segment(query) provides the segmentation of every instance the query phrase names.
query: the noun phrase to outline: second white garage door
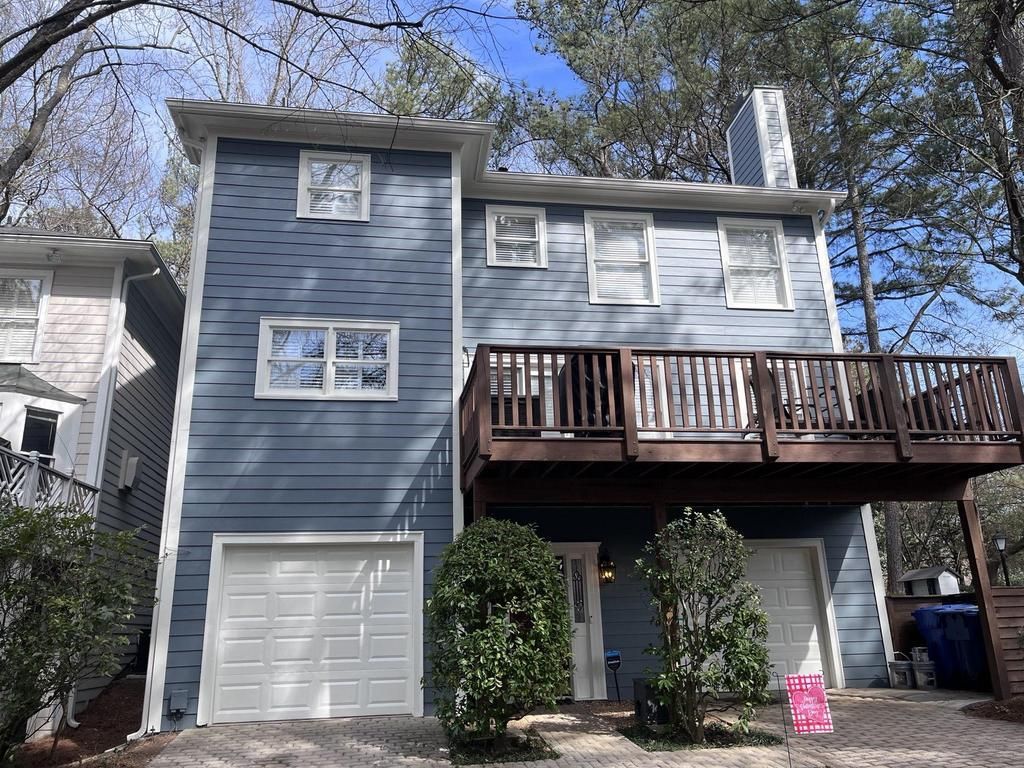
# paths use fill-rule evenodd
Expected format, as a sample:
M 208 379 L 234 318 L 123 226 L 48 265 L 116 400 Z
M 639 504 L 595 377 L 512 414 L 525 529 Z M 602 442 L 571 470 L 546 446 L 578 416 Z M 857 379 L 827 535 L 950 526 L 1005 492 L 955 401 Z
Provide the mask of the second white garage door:
M 747 569 L 748 579 L 760 588 L 762 606 L 769 616 L 768 647 L 773 668 L 780 674 L 809 674 L 824 672 L 826 684 L 833 685 L 826 653 L 827 640 L 817 575 L 817 553 L 810 547 L 759 546 L 755 539 L 747 542 L 753 551 L 749 559 Z
M 412 713 L 419 683 L 415 670 L 418 650 L 414 619 L 414 551 L 411 543 L 374 543 L 262 546 L 231 545 L 224 548 L 218 616 L 210 718 L 213 723 Z

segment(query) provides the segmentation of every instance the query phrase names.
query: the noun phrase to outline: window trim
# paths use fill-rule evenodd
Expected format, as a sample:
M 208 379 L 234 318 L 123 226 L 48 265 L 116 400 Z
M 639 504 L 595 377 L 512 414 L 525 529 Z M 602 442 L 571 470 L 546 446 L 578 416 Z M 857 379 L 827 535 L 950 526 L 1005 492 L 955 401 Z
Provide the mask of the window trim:
M 485 205 L 486 232 L 487 267 L 538 269 L 547 269 L 548 265 L 546 221 L 546 209 L 542 207 L 535 207 L 496 205 Z M 496 232 L 495 217 L 499 215 L 523 215 L 536 217 L 537 227 L 538 258 L 535 264 L 498 262 L 496 252 Z
M 264 316 L 260 318 L 254 399 L 379 401 L 397 401 L 399 384 L 399 322 L 317 317 L 296 317 Z M 319 328 L 325 330 L 324 390 L 272 390 L 269 385 L 269 366 L 271 347 L 272 329 L 289 328 Z M 334 388 L 335 334 L 337 330 L 346 330 L 388 333 L 388 383 L 386 391 L 338 390 Z
M 15 277 L 42 280 L 41 292 L 37 315 L 37 323 L 33 351 L 29 357 L 23 357 L 7 356 L 0 352 L 0 362 L 6 363 L 37 364 L 40 358 L 47 310 L 52 288 L 53 270 L 45 270 L 6 268 L 0 270 L 0 278 Z
M 626 305 L 633 306 L 660 306 L 661 302 L 656 245 L 654 218 L 652 213 L 626 211 L 584 210 L 584 225 L 589 294 L 590 304 Z M 597 293 L 596 266 L 596 249 L 594 235 L 594 222 L 608 219 L 641 222 L 645 225 L 645 239 L 651 284 L 651 299 L 612 299 L 599 297 Z
M 795 311 L 795 305 L 785 240 L 784 226 L 782 220 L 732 217 L 718 217 L 717 223 L 719 246 L 724 278 L 726 306 L 730 309 L 748 309 L 770 311 Z M 731 279 L 731 262 L 729 254 L 727 227 L 768 228 L 774 230 L 785 299 L 784 303 L 771 305 L 738 301 L 733 298 Z
M 296 217 L 300 219 L 339 221 L 357 221 L 368 222 L 371 180 L 371 156 L 367 154 L 305 150 L 299 150 L 299 161 Z M 310 163 L 315 160 L 336 161 L 357 163 L 361 164 L 360 179 L 360 206 L 357 216 L 315 214 L 310 211 L 310 196 L 311 178 Z M 340 191 L 356 191 L 342 188 L 325 187 L 324 189 L 336 189 Z

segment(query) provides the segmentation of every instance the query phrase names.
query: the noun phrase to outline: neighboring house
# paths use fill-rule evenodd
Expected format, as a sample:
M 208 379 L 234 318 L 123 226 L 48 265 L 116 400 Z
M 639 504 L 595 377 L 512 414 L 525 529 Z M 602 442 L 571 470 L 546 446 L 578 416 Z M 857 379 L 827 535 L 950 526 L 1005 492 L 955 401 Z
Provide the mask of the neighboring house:
M 85 237 L 21 228 L 0 228 L 0 439 L 0 488 L 28 506 L 62 501 L 94 514 L 98 528 L 109 530 L 141 529 L 139 535 L 149 555 L 158 556 L 185 299 L 151 242 Z M 80 711 L 103 689 L 106 679 L 82 680 L 75 696 L 75 711 Z M 143 607 L 136 622 L 137 633 L 148 637 L 151 608 Z M 127 663 L 137 651 L 135 637 Z
M 843 193 L 798 189 L 781 92 L 760 87 L 742 105 L 728 135 L 737 186 L 565 177 L 485 171 L 493 127 L 481 124 L 186 101 L 170 101 L 171 114 L 202 178 L 168 493 L 146 707 L 141 732 L 200 724 L 370 714 L 423 714 L 432 697 L 424 664 L 422 609 L 440 552 L 464 524 L 486 513 L 535 525 L 562 560 L 575 632 L 573 695 L 580 700 L 606 697 L 605 650 L 620 650 L 622 679 L 644 674 L 643 648 L 656 637 L 642 586 L 628 567 L 646 541 L 686 504 L 722 508 L 754 550 L 749 569 L 771 617 L 771 660 L 783 672 L 824 672 L 829 686 L 885 686 L 891 652 L 870 499 L 963 498 L 968 477 L 1021 462 L 1020 386 L 1012 360 L 843 354 L 823 227 Z M 612 584 L 597 578 L 602 550 L 619 564 Z

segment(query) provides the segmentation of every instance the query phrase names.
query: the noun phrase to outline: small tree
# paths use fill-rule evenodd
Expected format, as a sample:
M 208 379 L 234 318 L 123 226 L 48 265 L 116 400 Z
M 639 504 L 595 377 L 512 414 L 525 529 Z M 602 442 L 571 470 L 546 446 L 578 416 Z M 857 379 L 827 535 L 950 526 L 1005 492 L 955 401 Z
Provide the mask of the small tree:
M 767 700 L 770 670 L 767 646 L 767 616 L 760 606 L 756 588 L 745 578 L 746 551 L 739 533 L 732 529 L 720 512 L 703 513 L 686 508 L 681 518 L 667 525 L 645 548 L 646 557 L 637 561 L 638 572 L 646 581 L 655 611 L 653 622 L 660 628 L 661 642 L 647 651 L 662 658 L 662 670 L 653 679 L 661 701 L 668 707 L 673 730 L 696 744 L 704 741 L 705 720 L 709 705 L 718 695 L 729 692 L 743 704 L 738 727 L 745 730 L 754 714 L 754 705 Z
M 91 676 L 116 674 L 129 637 L 125 630 L 137 603 L 145 597 L 147 559 L 138 553 L 134 531 L 114 533 L 94 530 L 92 515 L 76 513 L 63 505 L 30 509 L 0 500 L 0 764 L 5 764 L 24 739 L 26 720 L 54 703 L 64 703 L 79 680 Z
M 532 529 L 508 521 L 486 518 L 465 529 L 445 550 L 435 576 L 432 598 L 427 602 L 428 631 L 437 716 L 452 741 L 485 740 L 499 753 L 507 748 L 507 724 L 541 705 L 553 709 L 557 697 L 566 693 L 571 669 L 571 632 L 564 582 L 550 547 Z

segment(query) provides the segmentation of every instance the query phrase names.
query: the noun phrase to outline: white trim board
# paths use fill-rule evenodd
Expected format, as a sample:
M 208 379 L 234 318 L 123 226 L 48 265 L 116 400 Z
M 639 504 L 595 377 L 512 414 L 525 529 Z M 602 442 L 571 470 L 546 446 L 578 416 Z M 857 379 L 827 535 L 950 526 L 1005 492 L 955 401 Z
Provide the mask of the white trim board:
M 460 401 L 466 374 L 463 364 L 463 313 L 462 262 L 463 258 L 462 237 L 462 150 L 454 150 L 451 154 L 451 199 L 452 219 L 451 227 L 452 267 L 452 368 L 451 374 L 452 404 L 451 438 L 452 452 L 452 538 L 458 535 L 464 527 L 464 500 L 461 488 L 461 442 L 457 433 L 460 428 Z
M 883 648 L 887 662 L 895 659 L 891 628 L 887 611 L 885 589 L 877 540 L 875 533 L 872 510 L 870 504 L 863 504 L 861 508 L 861 519 L 872 579 L 872 583 L 882 640 Z
M 129 741 L 162 729 L 163 699 L 180 530 L 185 474 L 195 380 L 200 318 L 204 287 L 218 137 L 214 134 L 208 138 L 202 155 L 197 212 L 194 226 L 189 290 L 187 295 L 178 373 L 175 410 L 170 449 L 164 511 L 161 532 L 161 549 L 156 578 L 156 605 L 153 613 L 150 655 L 140 730 L 128 735 Z
M 815 244 L 818 260 L 831 338 L 834 352 L 840 353 L 844 351 L 841 327 L 838 311 L 824 227 L 822 222 L 817 214 L 812 214 L 811 219 L 814 230 Z M 829 212 L 825 212 L 826 219 Z
M 820 603 L 824 614 L 822 617 L 826 635 L 825 652 L 829 668 L 826 672 L 827 682 L 832 688 L 845 688 L 845 672 L 843 668 L 837 622 L 829 579 L 823 538 L 762 539 L 745 538 L 744 542 L 750 549 L 785 548 L 804 548 L 811 549 L 815 555 L 816 573 Z
M 324 546 L 354 544 L 393 543 L 411 544 L 413 548 L 414 585 L 412 598 L 413 608 L 413 646 L 415 650 L 413 676 L 419 692 L 413 701 L 413 716 L 422 717 L 424 708 L 424 689 L 419 683 L 423 676 L 423 593 L 424 571 L 424 535 L 422 531 L 377 531 L 373 532 L 341 532 L 253 533 L 213 534 L 206 607 L 197 717 L 197 726 L 209 725 L 211 721 L 215 679 L 217 640 L 217 620 L 219 615 L 223 576 L 224 551 L 226 547 L 269 545 L 296 546 Z
M 115 265 L 108 314 L 102 372 L 97 393 L 93 433 L 89 453 L 89 461 L 86 473 L 87 482 L 100 487 L 102 482 L 103 466 L 109 434 L 113 402 L 116 386 L 126 314 L 124 288 L 124 262 Z

